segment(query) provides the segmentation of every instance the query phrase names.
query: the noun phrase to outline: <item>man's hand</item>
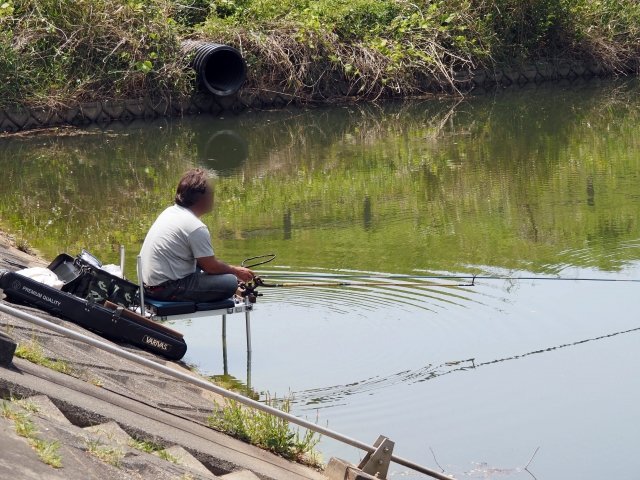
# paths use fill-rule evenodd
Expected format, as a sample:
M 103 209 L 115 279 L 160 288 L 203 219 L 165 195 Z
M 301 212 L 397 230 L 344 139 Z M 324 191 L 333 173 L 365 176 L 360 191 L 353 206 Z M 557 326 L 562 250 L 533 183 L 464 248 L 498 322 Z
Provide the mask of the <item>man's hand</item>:
M 247 282 L 254 278 L 255 274 L 248 268 L 232 266 L 216 259 L 214 255 L 210 257 L 203 257 L 197 259 L 198 266 L 205 272 L 209 274 L 225 274 L 229 273 L 234 275 L 239 280 L 246 283 Z
M 247 268 L 243 267 L 232 267 L 234 271 L 232 273 L 242 282 L 246 283 L 253 279 L 255 275 L 253 271 Z

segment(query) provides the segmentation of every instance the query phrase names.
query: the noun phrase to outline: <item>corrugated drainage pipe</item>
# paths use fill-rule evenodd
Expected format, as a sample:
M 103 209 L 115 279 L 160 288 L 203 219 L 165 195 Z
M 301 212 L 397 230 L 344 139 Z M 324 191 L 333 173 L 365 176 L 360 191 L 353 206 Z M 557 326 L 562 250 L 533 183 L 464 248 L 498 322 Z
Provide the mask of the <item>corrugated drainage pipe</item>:
M 184 41 L 182 44 L 184 53 L 196 52 L 190 64 L 197 73 L 200 84 L 211 93 L 222 96 L 232 95 L 238 91 L 245 81 L 246 75 L 246 64 L 240 52 L 231 46 L 213 43 L 193 41 Z

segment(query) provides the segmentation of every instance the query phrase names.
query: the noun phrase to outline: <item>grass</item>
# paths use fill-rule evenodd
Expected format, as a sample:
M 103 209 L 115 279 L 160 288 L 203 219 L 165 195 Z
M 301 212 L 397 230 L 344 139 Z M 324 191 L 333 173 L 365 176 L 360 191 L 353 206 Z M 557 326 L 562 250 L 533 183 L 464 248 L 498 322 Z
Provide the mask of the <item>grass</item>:
M 46 441 L 37 437 L 38 430 L 37 427 L 29 417 L 29 413 L 22 412 L 14 410 L 3 400 L 0 406 L 0 415 L 5 418 L 13 421 L 15 430 L 18 435 L 26 438 L 30 446 L 35 450 L 38 457 L 45 463 L 55 468 L 62 468 L 62 460 L 61 455 L 57 453 L 60 445 L 58 441 Z M 16 401 L 20 406 L 32 412 L 38 412 L 37 406 L 29 402 Z
M 61 455 L 57 453 L 59 446 L 59 441 L 46 441 L 36 438 L 29 438 L 28 440 L 30 445 L 35 449 L 38 457 L 45 463 L 55 468 L 62 468 Z
M 291 460 L 297 461 L 315 467 L 323 467 L 322 456 L 313 448 L 321 441 L 321 436 L 312 431 L 307 430 L 302 436 L 299 429 L 293 431 L 288 421 L 257 410 L 245 407 L 233 400 L 229 400 L 223 405 L 216 404 L 218 411 L 214 412 L 207 420 L 209 425 L 224 432 L 228 433 L 242 440 L 270 451 Z M 265 403 L 269 406 L 279 409 L 289 414 L 293 397 L 289 397 L 282 400 L 267 398 Z
M 47 0 L 3 0 L 0 11 L 0 105 L 58 106 L 69 102 L 152 96 L 174 99 L 191 95 L 196 89 L 194 74 L 188 67 L 189 60 L 181 51 L 180 41 L 187 38 L 228 43 L 240 49 L 248 61 L 248 87 L 289 93 L 306 98 L 351 94 L 363 97 L 420 93 L 431 85 L 455 85 L 453 70 L 543 60 L 596 61 L 612 72 L 627 70 L 640 51 L 640 3 L 614 0 L 418 0 L 411 2 L 404 0 L 193 0 L 186 2 L 175 0 L 106 0 L 54 2 Z
M 45 356 L 44 350 L 36 338 L 34 333 L 28 342 L 19 342 L 14 353 L 15 356 L 73 377 L 84 380 L 100 388 L 102 384 L 100 380 L 92 377 L 86 372 L 78 369 L 65 360 L 57 359 L 51 359 Z
M 168 453 L 167 451 L 163 449 L 158 451 L 158 456 L 163 459 L 175 464 L 180 464 L 178 457 L 175 456 Z
M 409 2 L 400 0 L 215 0 L 205 23 L 196 30 L 207 38 L 230 43 L 244 50 L 251 73 L 250 82 L 254 87 L 288 91 L 300 95 L 332 95 L 350 91 L 360 96 L 419 93 L 431 84 L 455 86 L 453 71 L 459 69 L 485 67 L 544 59 L 595 60 L 611 71 L 620 70 L 640 52 L 640 5 L 632 2 L 577 0 L 458 0 Z
M 143 451 L 147 453 L 152 453 L 158 451 L 165 450 L 162 446 L 146 440 L 142 440 L 132 437 L 128 444 L 131 447 Z
M 94 455 L 100 460 L 117 468 L 121 467 L 121 461 L 124 456 L 124 452 L 119 448 L 102 444 L 100 440 L 101 439 L 95 440 L 86 439 L 85 441 L 88 453 Z
M 175 464 L 180 464 L 179 459 L 166 451 L 163 446 L 146 440 L 142 440 L 132 437 L 128 444 L 131 447 L 143 451 L 147 453 L 152 453 L 157 452 L 158 456 L 163 459 L 171 462 Z

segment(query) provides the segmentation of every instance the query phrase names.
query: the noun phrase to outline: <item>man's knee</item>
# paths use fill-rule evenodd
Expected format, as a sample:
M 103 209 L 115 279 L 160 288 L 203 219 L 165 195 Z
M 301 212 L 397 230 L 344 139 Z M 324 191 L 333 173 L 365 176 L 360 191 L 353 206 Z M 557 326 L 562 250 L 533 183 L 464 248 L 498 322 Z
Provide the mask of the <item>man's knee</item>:
M 221 290 L 227 292 L 229 297 L 236 293 L 238 286 L 238 280 L 234 275 L 230 274 L 224 274 L 220 276 Z

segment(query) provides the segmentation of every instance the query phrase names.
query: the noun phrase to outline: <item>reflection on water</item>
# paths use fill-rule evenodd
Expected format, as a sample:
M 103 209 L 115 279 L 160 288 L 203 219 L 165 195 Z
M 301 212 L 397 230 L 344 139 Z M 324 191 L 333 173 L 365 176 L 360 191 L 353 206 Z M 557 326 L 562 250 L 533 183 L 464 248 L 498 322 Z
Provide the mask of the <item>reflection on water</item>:
M 197 135 L 196 140 L 198 147 L 198 157 L 200 166 L 215 171 L 218 176 L 226 176 L 230 175 L 239 168 L 249 155 L 249 148 L 245 139 L 239 134 L 232 130 L 219 130 L 212 133 L 209 137 L 209 133 Z
M 135 279 L 135 256 L 152 221 L 172 200 L 177 180 L 185 169 L 200 165 L 215 171 L 215 212 L 206 218 L 217 256 L 234 264 L 253 255 L 275 252 L 279 258 L 262 271 L 273 276 L 296 272 L 557 275 L 568 277 L 640 278 L 640 81 L 590 83 L 567 90 L 545 87 L 531 93 L 504 93 L 464 101 L 432 100 L 352 105 L 341 108 L 253 113 L 225 119 L 209 117 L 158 120 L 84 131 L 75 136 L 1 139 L 0 215 L 3 228 L 29 241 L 51 259 L 63 249 L 75 254 L 85 247 L 107 263 L 118 263 L 119 244 L 127 245 L 128 277 Z M 633 478 L 640 465 L 634 450 L 637 443 L 640 351 L 637 347 L 637 284 L 581 282 L 477 282 L 473 288 L 410 284 L 265 289 L 252 319 L 253 357 L 247 362 L 243 317 L 229 315 L 226 344 L 220 343 L 220 318 L 175 323 L 189 344 L 188 360 L 230 387 L 246 392 L 298 393 L 294 407 L 301 416 L 316 408 L 332 428 L 367 442 L 384 433 L 396 442 L 397 454 L 438 469 L 431 451 L 447 471 L 474 477 L 517 477 L 537 446 L 541 446 L 531 467 L 538 478 Z M 324 453 L 358 461 L 359 452 L 327 439 L 321 444 Z
M 506 361 L 519 359 L 532 355 L 539 354 L 590 342 L 609 338 L 619 335 L 640 331 L 640 327 L 604 335 L 598 337 L 581 340 L 567 344 L 560 345 L 499 359 L 482 362 L 476 364 L 475 359 L 460 360 L 446 362 L 439 365 L 428 365 L 417 370 L 400 372 L 390 376 L 383 377 L 377 376 L 348 384 L 330 387 L 313 389 L 294 393 L 295 401 L 302 404 L 306 407 L 321 408 L 330 408 L 344 403 L 346 397 L 354 395 L 368 393 L 378 389 L 388 388 L 400 383 L 419 383 L 456 372 L 462 372 Z

